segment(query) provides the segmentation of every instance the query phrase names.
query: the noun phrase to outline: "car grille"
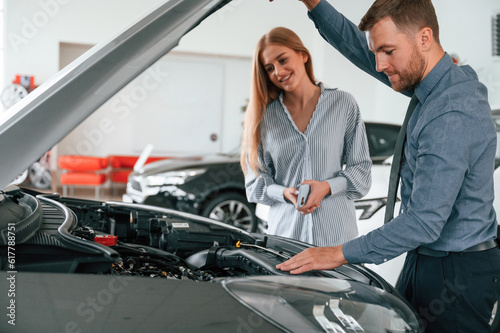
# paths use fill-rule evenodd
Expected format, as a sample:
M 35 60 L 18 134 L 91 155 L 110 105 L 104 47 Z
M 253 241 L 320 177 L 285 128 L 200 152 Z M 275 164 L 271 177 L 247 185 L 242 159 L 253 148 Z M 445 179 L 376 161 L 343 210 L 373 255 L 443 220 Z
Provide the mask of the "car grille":
M 141 192 L 142 190 L 140 182 L 139 182 L 136 180 L 131 180 L 131 186 L 134 190 L 139 191 Z

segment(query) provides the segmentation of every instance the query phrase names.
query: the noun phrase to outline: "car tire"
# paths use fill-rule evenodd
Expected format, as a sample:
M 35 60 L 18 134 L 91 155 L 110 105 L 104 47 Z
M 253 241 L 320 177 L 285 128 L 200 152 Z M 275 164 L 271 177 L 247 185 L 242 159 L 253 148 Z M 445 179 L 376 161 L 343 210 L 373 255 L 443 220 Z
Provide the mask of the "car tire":
M 257 230 L 258 220 L 255 214 L 255 205 L 248 202 L 245 196 L 241 194 L 233 192 L 226 192 L 217 196 L 206 204 L 202 212 L 202 216 L 203 216 L 229 224 L 249 232 L 254 232 Z
M 52 180 L 50 170 L 45 169 L 45 168 L 40 162 L 35 162 L 29 167 L 28 172 L 28 176 L 31 184 L 35 187 L 39 189 L 50 189 Z

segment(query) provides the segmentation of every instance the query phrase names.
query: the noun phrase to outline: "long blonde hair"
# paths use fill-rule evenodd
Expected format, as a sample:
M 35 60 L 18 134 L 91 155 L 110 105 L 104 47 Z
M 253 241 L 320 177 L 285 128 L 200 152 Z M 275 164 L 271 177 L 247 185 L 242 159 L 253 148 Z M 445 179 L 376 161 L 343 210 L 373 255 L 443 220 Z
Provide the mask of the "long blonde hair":
M 287 47 L 297 52 L 302 52 L 307 54 L 307 60 L 305 64 L 306 73 L 313 84 L 315 84 L 312 61 L 310 53 L 301 40 L 292 30 L 282 27 L 278 27 L 273 29 L 263 36 L 261 38 L 257 44 L 253 58 L 253 70 L 249 102 L 246 111 L 243 133 L 240 163 L 243 171 L 246 175 L 248 171 L 247 163 L 256 174 L 262 169 L 258 159 L 258 151 L 260 143 L 260 126 L 265 114 L 267 105 L 277 98 L 282 91 L 272 83 L 263 65 L 260 61 L 261 53 L 267 44 L 276 44 Z

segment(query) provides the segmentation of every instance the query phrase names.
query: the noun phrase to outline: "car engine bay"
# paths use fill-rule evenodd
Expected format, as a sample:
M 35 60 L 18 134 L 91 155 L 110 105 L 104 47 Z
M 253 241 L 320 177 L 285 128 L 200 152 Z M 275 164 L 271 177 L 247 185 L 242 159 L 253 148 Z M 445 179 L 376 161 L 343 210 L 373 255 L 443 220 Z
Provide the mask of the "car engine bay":
M 57 194 L 45 194 L 12 186 L 0 192 L 0 215 L 2 219 L 0 227 L 1 270 L 8 270 L 8 245 L 12 237 L 8 230 L 15 230 L 16 260 L 16 270 L 21 271 L 65 273 L 82 273 L 174 279 L 187 279 L 197 281 L 211 281 L 217 278 L 263 275 L 290 275 L 274 268 L 280 263 L 308 247 L 307 244 L 284 238 L 259 234 L 251 234 L 225 224 L 189 214 L 155 207 L 117 202 L 103 202 L 72 198 L 62 198 Z M 333 271 L 313 271 L 304 275 L 335 277 L 363 282 L 392 292 L 392 287 L 374 273 L 359 265 L 346 265 Z
M 159 302 L 184 302 L 194 296 L 217 309 L 235 301 L 236 307 L 221 312 L 232 318 L 216 324 L 234 326 L 233 311 L 251 311 L 273 327 L 288 331 L 285 327 L 297 325 L 318 331 L 329 331 L 330 327 L 343 327 L 345 332 L 378 332 L 380 327 L 392 332 L 417 332 L 419 326 L 416 316 L 391 285 L 375 273 L 361 265 L 346 264 L 334 270 L 317 270 L 294 276 L 277 269 L 276 265 L 311 246 L 296 240 L 270 235 L 251 233 L 223 223 L 187 213 L 151 206 L 118 202 L 104 202 L 74 198 L 63 198 L 58 193 L 48 194 L 11 186 L 0 192 L 0 268 L 11 280 L 6 281 L 18 294 L 20 304 L 28 308 L 32 303 L 30 296 L 36 291 L 41 293 L 33 305 L 39 309 L 40 305 L 53 302 L 58 312 L 65 313 L 52 321 L 53 327 L 59 327 L 69 320 L 75 327 L 93 325 L 98 311 L 115 299 L 117 303 L 105 308 L 122 319 L 123 305 L 130 310 L 138 324 L 144 322 L 142 314 L 135 313 L 135 299 L 149 310 L 143 312 L 148 319 L 159 310 Z M 195 304 L 191 309 L 202 322 L 213 322 L 212 308 L 202 309 Z M 153 326 L 166 321 L 164 311 L 148 323 Z M 38 322 L 19 317 L 19 322 L 26 322 L 31 332 Z M 280 316 L 269 316 L 268 307 L 280 308 Z M 170 318 L 186 315 L 168 307 Z M 42 310 L 41 317 L 52 315 L 53 307 Z M 182 322 L 182 326 L 205 324 Z M 112 295 L 115 290 L 120 291 L 120 297 Z M 72 305 L 60 309 L 62 303 Z M 99 320 L 106 320 L 107 315 L 102 315 Z M 134 299 L 132 303 L 123 300 Z

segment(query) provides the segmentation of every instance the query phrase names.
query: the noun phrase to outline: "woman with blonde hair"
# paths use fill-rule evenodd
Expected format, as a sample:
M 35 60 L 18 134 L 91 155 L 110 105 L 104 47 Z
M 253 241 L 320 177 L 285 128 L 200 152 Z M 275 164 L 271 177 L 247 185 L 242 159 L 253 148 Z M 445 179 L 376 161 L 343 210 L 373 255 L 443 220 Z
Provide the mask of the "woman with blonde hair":
M 250 202 L 262 203 L 270 206 L 268 221 L 269 233 L 296 239 L 320 246 L 332 246 L 341 244 L 357 236 L 355 209 L 353 200 L 365 195 L 371 184 L 371 164 L 364 125 L 357 104 L 351 95 L 341 90 L 327 88 L 321 83 L 315 83 L 311 55 L 298 36 L 287 28 L 279 27 L 271 30 L 259 40 L 254 54 L 251 93 L 244 126 L 241 159 L 241 165 L 244 172 L 247 197 Z M 304 206 L 297 207 L 297 187 L 300 183 L 310 185 L 310 193 Z

